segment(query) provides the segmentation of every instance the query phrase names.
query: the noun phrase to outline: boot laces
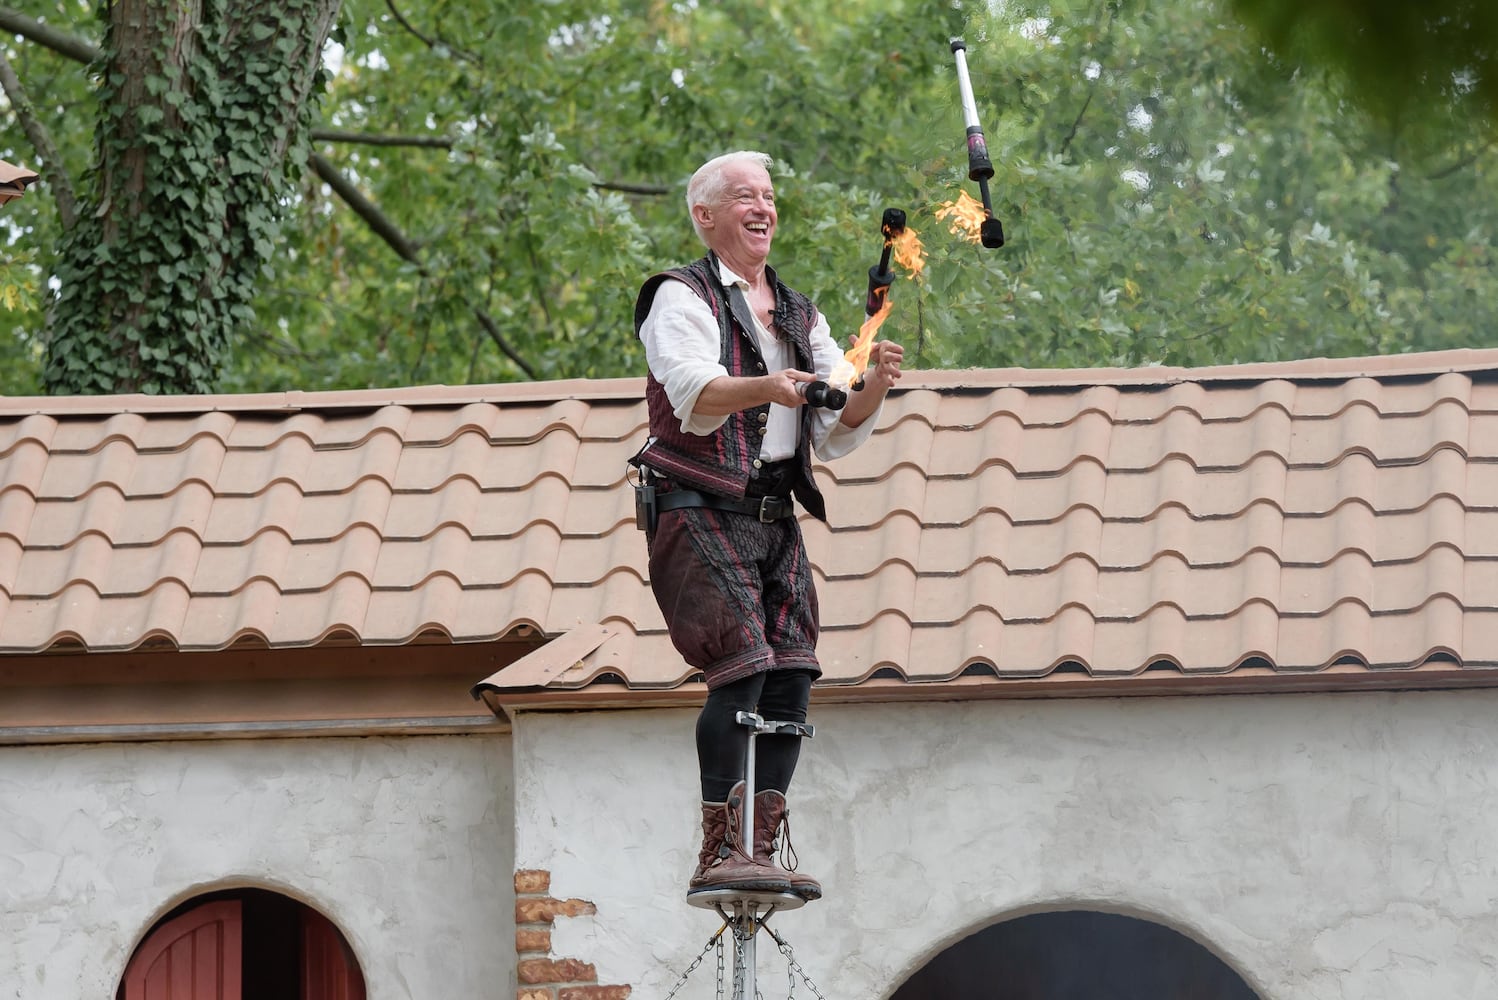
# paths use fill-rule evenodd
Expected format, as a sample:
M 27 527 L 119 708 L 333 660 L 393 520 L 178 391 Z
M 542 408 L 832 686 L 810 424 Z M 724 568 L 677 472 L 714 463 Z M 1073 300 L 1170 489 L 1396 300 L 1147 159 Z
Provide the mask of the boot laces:
M 727 828 L 727 839 L 734 847 L 742 849 L 743 841 L 743 832 L 742 825 L 745 814 L 745 803 L 743 795 L 729 800 L 729 805 L 725 812 L 725 820 Z
M 724 806 L 722 815 L 725 829 L 722 846 L 719 851 L 719 860 L 727 860 L 733 852 L 745 857 L 750 856 L 744 849 L 740 824 L 743 815 L 742 810 L 743 804 L 741 799 L 736 806 L 732 797 Z
M 782 818 L 779 834 L 772 843 L 772 853 L 776 848 L 778 840 L 780 866 L 787 871 L 796 871 L 799 859 L 791 842 L 789 819 L 789 810 L 787 809 Z

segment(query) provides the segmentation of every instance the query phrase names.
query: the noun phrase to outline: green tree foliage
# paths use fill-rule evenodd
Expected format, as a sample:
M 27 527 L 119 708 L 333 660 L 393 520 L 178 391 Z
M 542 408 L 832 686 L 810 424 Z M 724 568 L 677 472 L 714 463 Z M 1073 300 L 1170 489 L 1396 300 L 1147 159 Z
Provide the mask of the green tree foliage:
M 856 332 L 883 207 L 905 208 L 930 257 L 919 280 L 897 282 L 886 330 L 921 366 L 1078 366 L 1208 363 L 1495 344 L 1492 234 L 1498 209 L 1488 128 L 1457 99 L 1438 102 L 1415 122 L 1374 115 L 1350 99 L 1344 76 L 1301 68 L 1212 0 L 970 4 L 888 0 L 714 1 L 345 0 L 312 133 L 310 168 L 280 198 L 287 214 L 212 385 L 224 392 L 630 375 L 644 368 L 629 320 L 634 293 L 645 274 L 700 254 L 681 203 L 685 176 L 704 158 L 732 148 L 760 148 L 776 156 L 782 226 L 772 264 L 815 298 L 841 333 Z M 6 208 L 14 246 L 36 254 L 35 304 L 0 313 L 0 390 L 36 391 L 51 277 L 74 265 L 53 255 L 63 228 L 46 185 Z M 934 214 L 970 183 L 949 37 L 962 34 L 996 173 L 991 189 L 1010 242 L 988 251 L 955 235 Z M 70 57 L 26 40 L 8 49 L 73 177 L 83 177 L 97 96 Z M 92 25 L 78 0 L 38 0 L 22 12 L 89 40 Z M 0 156 L 40 168 L 18 129 L 6 130 Z
M 234 328 L 250 325 L 261 266 L 273 253 L 280 196 L 311 110 L 309 100 L 338 0 L 208 0 L 192 4 L 120 0 L 106 7 L 105 57 L 99 65 L 93 188 L 66 234 L 57 260 L 58 295 L 53 308 L 44 378 L 49 389 L 61 392 L 141 391 L 149 393 L 211 391 L 223 367 Z
M 952 277 L 946 357 L 959 364 L 972 360 L 971 328 L 989 318 L 995 332 L 992 356 L 1002 365 L 1182 364 L 1345 356 L 1493 343 L 1491 236 L 1495 218 L 1492 158 L 1482 126 L 1454 119 L 1419 144 L 1347 101 L 1333 79 L 1286 70 L 1241 25 L 1206 3 L 1120 5 L 1076 10 L 1010 9 L 1010 17 L 989 26 L 988 64 L 1015 68 L 1006 78 L 985 75 L 986 118 L 997 122 L 998 186 L 1015 218 L 1016 244 Z M 975 270 L 987 269 L 989 286 L 968 282 Z
M 287 271 L 264 303 L 284 377 L 328 385 L 381 381 L 460 382 L 543 376 L 581 377 L 638 374 L 644 364 L 630 322 L 634 292 L 650 271 L 700 255 L 682 202 L 685 178 L 704 158 L 734 148 L 764 148 L 781 163 L 782 247 L 792 280 L 846 298 L 848 316 L 878 241 L 879 189 L 907 192 L 904 163 L 889 155 L 901 138 L 945 118 L 949 147 L 962 138 L 948 101 L 933 101 L 949 37 L 963 27 L 960 12 L 864 0 L 786 4 L 591 2 L 393 8 L 373 0 L 350 0 L 342 60 L 328 99 L 329 125 L 348 131 L 451 136 L 451 150 L 328 144 L 321 149 L 330 164 L 357 181 L 399 230 L 419 245 L 418 259 L 401 268 L 310 179 L 303 196 L 313 206 L 286 248 Z M 331 261 L 337 296 L 328 298 L 301 276 L 325 272 Z M 265 371 L 259 365 L 228 383 L 248 387 Z M 329 352 L 322 337 L 338 324 L 341 348 Z M 477 309 L 492 317 L 498 337 L 473 320 Z
M 1435 108 L 1456 107 L 1475 117 L 1491 120 L 1498 103 L 1498 7 L 1488 0 L 1233 0 L 1233 8 L 1245 22 L 1258 29 L 1271 48 L 1284 58 L 1336 69 L 1367 106 L 1386 119 L 1417 119 Z

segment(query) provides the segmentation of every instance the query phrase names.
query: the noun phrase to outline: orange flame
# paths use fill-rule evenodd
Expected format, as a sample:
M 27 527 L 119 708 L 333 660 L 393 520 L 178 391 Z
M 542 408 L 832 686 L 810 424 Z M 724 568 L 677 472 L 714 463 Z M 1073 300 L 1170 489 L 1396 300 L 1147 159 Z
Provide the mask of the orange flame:
M 925 266 L 924 249 L 916 231 L 907 227 L 890 242 L 893 258 L 896 263 L 909 271 L 912 279 L 918 276 Z
M 891 311 L 893 303 L 886 296 L 878 312 L 864 320 L 854 345 L 845 353 L 844 360 L 835 366 L 828 379 L 829 384 L 835 388 L 846 389 L 860 378 L 867 368 L 875 334 L 885 321 Z
M 962 236 L 973 242 L 978 242 L 981 237 L 981 227 L 988 215 L 981 202 L 973 198 L 965 191 L 960 191 L 956 201 L 944 202 L 935 214 L 938 219 L 950 218 L 950 230 L 953 234 Z
M 845 390 L 860 379 L 867 368 L 875 335 L 890 313 L 893 305 L 886 287 L 879 296 L 880 306 L 877 312 L 866 318 L 853 345 L 845 354 L 844 359 L 835 366 L 827 380 L 831 386 Z M 924 249 L 917 232 L 906 227 L 902 232 L 887 241 L 894 262 L 910 272 L 909 277 L 913 279 L 919 276 L 925 265 Z

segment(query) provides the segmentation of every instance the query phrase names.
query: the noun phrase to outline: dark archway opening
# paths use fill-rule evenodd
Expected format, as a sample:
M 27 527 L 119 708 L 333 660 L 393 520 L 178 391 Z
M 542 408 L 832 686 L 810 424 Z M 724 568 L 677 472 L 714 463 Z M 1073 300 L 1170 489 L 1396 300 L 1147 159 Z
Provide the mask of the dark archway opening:
M 323 914 L 292 898 L 263 889 L 241 888 L 202 894 L 182 903 L 159 919 L 137 947 L 118 989 L 117 1000 L 365 1000 L 365 985 L 356 959 L 341 932 Z
M 1236 972 L 1202 945 L 1163 925 L 1124 915 L 1075 910 L 1032 914 L 1006 921 L 974 933 L 938 954 L 899 988 L 890 1000 L 1258 1000 L 1257 996 Z

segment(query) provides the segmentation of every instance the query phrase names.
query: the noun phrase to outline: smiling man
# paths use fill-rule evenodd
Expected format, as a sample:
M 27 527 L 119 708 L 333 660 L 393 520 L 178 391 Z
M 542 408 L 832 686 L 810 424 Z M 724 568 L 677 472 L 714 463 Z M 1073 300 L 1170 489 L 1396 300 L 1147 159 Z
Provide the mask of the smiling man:
M 635 306 L 635 326 L 647 353 L 649 438 L 635 462 L 659 509 L 645 515 L 651 584 L 673 642 L 687 663 L 703 671 L 709 693 L 695 728 L 702 796 L 703 844 L 687 895 L 723 889 L 794 893 L 809 901 L 822 895 L 816 879 L 775 862 L 774 852 L 789 815 L 785 797 L 799 757 L 800 736 L 770 735 L 757 738 L 756 789 L 744 788 L 748 732 L 735 721 L 740 711 L 756 712 L 768 720 L 805 722 L 811 684 L 821 672 L 815 650 L 819 629 L 817 598 L 796 514 L 796 504 L 825 522 L 825 504 L 812 476 L 812 453 L 826 461 L 845 455 L 869 437 L 886 394 L 899 377 L 903 349 L 890 341 L 873 344 L 863 386 L 840 411 L 806 405 L 804 386 L 827 378 L 842 356 L 825 319 L 806 296 L 787 287 L 767 263 L 779 220 L 766 153 L 739 151 L 709 160 L 688 182 L 686 203 L 694 227 L 709 253 L 691 264 L 655 275 L 645 282 Z M 745 794 L 754 794 L 754 844 L 741 844 L 737 828 Z

